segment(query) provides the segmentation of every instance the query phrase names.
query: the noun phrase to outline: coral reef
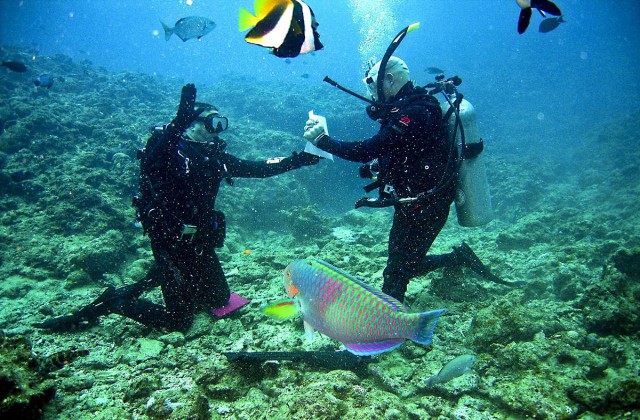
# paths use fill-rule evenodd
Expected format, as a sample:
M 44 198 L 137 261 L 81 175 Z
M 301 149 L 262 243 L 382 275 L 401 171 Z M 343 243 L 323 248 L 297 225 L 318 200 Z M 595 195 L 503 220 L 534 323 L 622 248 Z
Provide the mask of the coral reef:
M 0 272 L 0 329 L 7 333 L 1 336 L 0 415 L 20 410 L 26 417 L 65 418 L 362 418 L 414 419 L 423 418 L 631 418 L 639 416 L 639 312 L 640 187 L 637 182 L 640 151 L 626 145 L 640 130 L 640 113 L 629 113 L 570 142 L 561 162 L 552 156 L 487 154 L 497 219 L 478 230 L 456 226 L 454 210 L 430 252 L 443 254 L 465 239 L 493 272 L 507 280 L 527 283 L 515 288 L 487 282 L 468 270 L 447 270 L 416 278 L 410 283 L 406 301 L 412 312 L 447 307 L 429 347 L 409 343 L 369 364 L 366 376 L 340 370 L 328 370 L 296 362 L 269 362 L 247 371 L 226 361 L 222 351 L 338 350 L 341 344 L 319 335 L 307 342 L 299 319 L 276 323 L 260 313 L 260 306 L 283 297 L 282 270 L 292 259 L 313 256 L 332 263 L 377 288 L 381 285 L 392 213 L 390 209 L 350 209 L 362 186 L 355 165 L 323 162 L 316 166 L 266 180 L 242 180 L 221 189 L 217 205 L 227 216 L 228 236 L 219 256 L 233 290 L 254 301 L 234 316 L 216 321 L 203 311 L 185 334 L 156 331 L 113 314 L 103 318 L 98 325 L 74 333 L 54 334 L 32 327 L 52 315 L 66 314 L 91 301 L 107 286 L 121 286 L 142 278 L 153 261 L 148 242 L 134 222 L 131 198 L 137 188 L 136 150 L 144 145 L 150 126 L 168 122 L 174 115 L 182 81 L 125 72 L 115 73 L 61 56 L 40 56 L 30 64 L 34 71 L 65 76 L 53 89 L 34 91 L 30 81 L 19 75 L 0 72 Z M 347 97 L 324 99 L 321 91 L 307 95 L 282 89 L 276 98 L 271 88 L 237 77 L 209 86 L 199 86 L 199 98 L 218 105 L 230 119 L 230 129 L 223 135 L 231 152 L 249 160 L 286 155 L 304 146 L 298 134 L 306 111 L 317 105 L 333 113 L 332 130 L 358 137 L 371 123 Z M 427 380 L 452 358 L 463 353 L 477 355 L 472 371 L 447 383 L 429 386 Z M 6 48 L 16 57 L 32 58 L 33 51 Z M 157 290 L 147 294 L 150 299 L 162 299 Z M 241 88 L 245 95 L 227 95 Z
M 8 337 L 0 332 L 0 415 L 4 418 L 14 418 L 33 419 L 40 418 L 45 404 L 52 399 L 55 393 L 54 382 L 50 380 L 45 380 L 43 371 L 47 370 L 45 364 L 31 353 L 31 345 L 25 337 Z

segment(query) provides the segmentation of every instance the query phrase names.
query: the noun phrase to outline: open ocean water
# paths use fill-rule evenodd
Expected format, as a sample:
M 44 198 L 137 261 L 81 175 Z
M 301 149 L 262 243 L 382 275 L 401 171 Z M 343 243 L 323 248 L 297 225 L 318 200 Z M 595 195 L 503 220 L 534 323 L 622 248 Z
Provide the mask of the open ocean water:
M 238 27 L 238 8 L 254 9 L 250 1 L 184 0 L 126 1 L 1 0 L 0 5 L 0 61 L 25 64 L 25 73 L 0 66 L 0 416 L 55 419 L 98 418 L 386 418 L 390 419 L 633 418 L 640 417 L 640 309 L 640 135 L 640 2 L 558 0 L 565 22 L 546 34 L 538 31 L 543 17 L 534 10 L 528 30 L 520 36 L 515 29 L 520 9 L 515 1 L 353 0 L 307 2 L 316 15 L 323 50 L 285 60 L 246 42 Z M 243 179 L 222 188 L 216 205 L 228 216 L 227 240 L 218 253 L 232 289 L 253 301 L 233 317 L 216 320 L 203 311 L 186 333 L 158 331 L 112 314 L 90 329 L 56 334 L 33 327 L 51 316 L 67 314 L 96 298 L 106 287 L 127 285 L 142 278 L 153 261 L 149 241 L 135 224 L 131 200 L 139 184 L 136 151 L 144 146 L 150 127 L 169 122 L 175 114 L 183 84 L 196 83 L 199 100 L 214 103 L 230 120 L 224 136 L 231 154 L 250 159 L 284 156 L 304 148 L 302 133 L 309 110 L 326 117 L 331 135 L 350 142 L 374 135 L 379 125 L 367 117 L 364 103 L 323 82 L 325 75 L 365 96 L 362 80 L 369 59 L 379 60 L 398 31 L 416 21 L 421 27 L 407 35 L 397 51 L 420 86 L 433 81 L 432 66 L 463 79 L 459 89 L 476 108 L 495 217 L 489 224 L 471 229 L 457 225 L 455 209 L 429 253 L 445 253 L 464 239 L 501 278 L 526 284 L 512 288 L 485 281 L 469 270 L 440 270 L 412 280 L 405 301 L 411 312 L 447 308 L 428 347 L 410 343 L 382 355 L 359 372 L 322 367 L 302 361 L 271 361 L 246 369 L 226 361 L 223 351 L 332 351 L 343 345 L 323 335 L 307 342 L 299 319 L 278 323 L 261 313 L 260 307 L 283 297 L 282 271 L 293 259 L 311 257 L 325 260 L 377 288 L 381 287 L 392 214 L 389 209 L 352 209 L 367 182 L 358 176 L 359 165 L 338 159 L 266 180 Z M 165 39 L 161 21 L 170 26 L 185 16 L 203 16 L 217 25 L 199 40 Z M 455 356 L 476 355 L 470 371 L 445 383 L 432 385 L 428 380 Z M 51 88 L 36 87 L 33 81 L 46 74 L 54 79 Z M 159 291 L 148 297 L 161 302 Z

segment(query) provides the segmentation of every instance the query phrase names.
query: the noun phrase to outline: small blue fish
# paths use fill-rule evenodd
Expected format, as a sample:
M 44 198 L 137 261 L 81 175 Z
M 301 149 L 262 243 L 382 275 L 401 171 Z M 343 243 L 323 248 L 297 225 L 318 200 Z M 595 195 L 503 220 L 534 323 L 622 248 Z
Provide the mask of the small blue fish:
M 36 87 L 51 88 L 54 83 L 54 77 L 48 74 L 41 74 L 38 78 L 33 81 L 33 82 Z
M 210 32 L 216 27 L 216 23 L 209 19 L 204 17 L 190 16 L 178 20 L 173 28 L 172 28 L 161 22 L 164 30 L 166 42 L 170 39 L 171 35 L 175 33 L 183 42 L 195 38 L 199 39 Z
M 563 16 L 559 16 L 557 17 L 553 17 L 544 19 L 540 24 L 539 27 L 539 32 L 543 33 L 547 33 L 555 29 L 562 23 L 566 22 L 563 18 Z

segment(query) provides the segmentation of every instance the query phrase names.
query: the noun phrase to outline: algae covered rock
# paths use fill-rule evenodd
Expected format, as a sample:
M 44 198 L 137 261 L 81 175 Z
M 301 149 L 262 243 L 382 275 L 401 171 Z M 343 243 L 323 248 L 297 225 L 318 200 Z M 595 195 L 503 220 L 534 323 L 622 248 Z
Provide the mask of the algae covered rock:
M 640 248 L 632 251 L 622 250 L 618 251 L 612 258 L 612 261 L 617 270 L 624 274 L 628 276 L 636 279 L 640 279 Z
M 17 418 L 28 419 L 41 417 L 43 407 L 55 395 L 55 389 L 52 380 L 46 380 L 40 372 L 40 362 L 31 352 L 31 343 L 24 337 L 7 337 L 0 331 L 0 418 Z
M 120 265 L 126 259 L 126 248 L 123 234 L 115 230 L 109 230 L 103 235 L 80 246 L 77 252 L 71 256 L 70 261 L 78 268 L 86 272 L 94 279 L 101 279 L 103 274 L 117 271 Z

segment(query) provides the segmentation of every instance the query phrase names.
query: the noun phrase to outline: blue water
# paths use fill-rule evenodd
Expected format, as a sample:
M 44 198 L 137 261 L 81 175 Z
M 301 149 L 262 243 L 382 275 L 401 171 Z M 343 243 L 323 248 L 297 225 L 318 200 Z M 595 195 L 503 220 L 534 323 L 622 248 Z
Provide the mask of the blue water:
M 478 110 L 481 131 L 491 156 L 521 159 L 528 155 L 536 158 L 567 159 L 563 150 L 580 143 L 587 132 L 611 120 L 639 108 L 640 33 L 636 26 L 640 16 L 640 3 L 634 0 L 610 1 L 558 1 L 567 22 L 546 35 L 536 30 L 542 19 L 536 12 L 525 35 L 517 35 L 516 24 L 519 9 L 514 1 L 392 1 L 362 0 L 310 2 L 320 25 L 318 30 L 326 49 L 287 60 L 268 54 L 266 49 L 246 43 L 237 28 L 238 7 L 254 8 L 251 1 L 213 1 L 193 0 L 192 5 L 177 0 L 138 1 L 81 1 L 0 1 L 0 44 L 34 47 L 35 57 L 59 53 L 115 71 L 123 70 L 175 77 L 201 85 L 238 75 L 251 77 L 255 83 L 269 85 L 275 97 L 281 89 L 285 99 L 291 91 L 309 92 L 309 104 L 300 109 L 300 121 L 285 121 L 274 113 L 274 128 L 289 130 L 299 135 L 307 110 L 314 106 L 316 113 L 327 116 L 332 135 L 345 140 L 357 140 L 374 133 L 376 126 L 361 111 L 357 120 L 329 114 L 327 109 L 317 108 L 320 99 L 344 101 L 346 95 L 321 81 L 327 75 L 364 95 L 363 66 L 371 58 L 380 58 L 389 42 L 401 28 L 419 20 L 421 27 L 407 36 L 396 53 L 407 62 L 417 83 L 426 84 L 434 79 L 424 69 L 434 66 L 444 69 L 448 76 L 459 75 L 464 81 L 460 89 Z M 191 15 L 204 16 L 216 21 L 217 27 L 202 39 L 183 42 L 175 36 L 166 42 L 160 20 L 171 26 L 180 18 Z M 361 195 L 360 184 L 344 185 L 343 178 L 353 178 L 355 164 L 340 161 L 327 176 L 327 185 L 336 185 L 346 197 L 338 207 L 350 208 L 352 200 Z M 364 104 L 353 98 L 348 104 L 359 110 Z M 366 44 L 366 36 L 372 36 L 374 42 Z M 318 87 L 325 97 L 317 98 Z
M 175 76 L 198 83 L 208 83 L 232 74 L 248 75 L 260 81 L 279 81 L 286 87 L 293 85 L 300 89 L 321 84 L 325 74 L 363 93 L 361 80 L 364 57 L 358 51 L 362 32 L 377 31 L 389 34 L 376 53 L 380 58 L 388 41 L 401 28 L 415 21 L 421 22 L 421 28 L 407 37 L 397 52 L 409 64 L 415 78 L 422 83 L 430 82 L 430 75 L 423 71 L 428 66 L 437 66 L 464 79 L 463 91 L 484 116 L 485 137 L 512 144 L 518 135 L 510 130 L 501 130 L 505 120 L 521 119 L 527 129 L 535 129 L 539 140 L 553 142 L 627 109 L 636 109 L 639 98 L 640 36 L 637 26 L 640 15 L 640 3 L 634 0 L 608 1 L 558 1 L 568 22 L 547 35 L 536 31 L 542 16 L 534 13 L 530 27 L 524 35 L 518 35 L 515 28 L 519 10 L 514 1 L 359 1 L 360 9 L 354 9 L 350 1 L 310 1 L 316 15 L 325 50 L 292 59 L 290 65 L 257 46 L 246 44 L 237 27 L 237 15 L 240 5 L 252 10 L 251 1 L 214 1 L 194 0 L 190 6 L 184 1 L 89 1 L 3 0 L 0 4 L 0 43 L 33 46 L 41 54 L 63 53 L 77 60 L 85 59 L 111 70 L 124 70 Z M 207 16 L 217 23 L 217 28 L 199 41 L 183 42 L 175 36 L 165 42 L 160 20 L 171 25 L 180 18 L 189 15 Z M 389 11 L 388 29 L 370 24 L 383 7 Z M 364 15 L 370 15 L 359 28 L 353 21 Z M 309 74 L 308 80 L 299 76 Z
M 370 58 L 380 58 L 392 37 L 406 25 L 419 21 L 422 27 L 407 36 L 396 53 L 407 62 L 417 83 L 428 83 L 434 77 L 424 69 L 434 66 L 444 69 L 448 76 L 459 75 L 464 80 L 461 90 L 478 110 L 481 132 L 493 156 L 533 156 L 566 159 L 559 151 L 580 143 L 586 132 L 606 122 L 639 108 L 640 33 L 636 26 L 640 16 L 640 3 L 634 0 L 608 1 L 558 1 L 567 22 L 548 34 L 539 33 L 537 28 L 542 19 L 536 12 L 528 30 L 523 36 L 516 33 L 518 8 L 514 1 L 379 1 L 375 0 L 315 1 L 310 3 L 320 24 L 319 31 L 325 50 L 288 60 L 269 55 L 266 49 L 246 43 L 237 28 L 238 9 L 242 6 L 254 10 L 251 1 L 182 1 L 82 1 L 0 1 L 0 44 L 34 47 L 35 57 L 59 53 L 115 71 L 123 70 L 170 76 L 201 85 L 237 75 L 248 76 L 257 83 L 272 86 L 274 96 L 291 91 L 310 92 L 309 105 L 300 110 L 300 122 L 285 124 L 289 131 L 302 126 L 307 109 L 318 103 L 318 86 L 327 100 L 344 100 L 345 94 L 321 82 L 325 74 L 364 95 L 363 65 Z M 217 28 L 201 39 L 183 42 L 175 36 L 166 42 L 160 21 L 173 25 L 179 18 L 192 15 L 205 16 L 217 22 Z M 347 140 L 356 140 L 373 133 L 377 127 L 361 112 L 361 120 L 340 121 L 341 115 L 328 115 L 322 107 L 315 112 L 326 115 L 334 136 Z M 351 171 L 353 164 L 341 162 L 336 165 L 336 181 Z M 365 37 L 372 34 L 375 42 L 363 46 Z M 358 110 L 364 104 L 354 98 L 350 103 Z

